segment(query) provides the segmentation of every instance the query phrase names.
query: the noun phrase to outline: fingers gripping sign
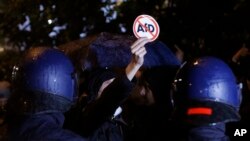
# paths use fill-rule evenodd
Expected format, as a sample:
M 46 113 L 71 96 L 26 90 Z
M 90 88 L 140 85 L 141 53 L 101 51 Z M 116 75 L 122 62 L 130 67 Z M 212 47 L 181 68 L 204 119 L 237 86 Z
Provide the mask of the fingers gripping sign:
M 133 29 L 134 35 L 138 38 L 142 37 L 146 37 L 150 39 L 152 41 L 154 41 L 159 35 L 160 29 L 158 24 L 154 18 L 148 15 L 142 15 L 138 16 L 135 20 L 133 25 Z
M 132 59 L 134 63 L 139 65 L 141 66 L 143 64 L 144 60 L 144 55 L 146 54 L 146 50 L 144 46 L 145 46 L 146 43 L 150 42 L 150 39 L 149 39 L 145 37 L 143 38 L 139 38 L 136 42 L 135 41 L 131 47 L 131 53 L 133 54 L 133 58 Z
M 144 38 L 140 38 L 135 41 L 132 45 L 131 44 L 130 50 L 131 48 L 132 58 L 125 71 L 126 71 L 127 77 L 129 80 L 133 80 L 132 79 L 135 75 L 136 73 L 143 64 L 144 60 L 144 57 L 147 52 L 146 53 L 145 44 L 151 41 L 149 40 L 151 39 L 149 39 L 145 37 Z

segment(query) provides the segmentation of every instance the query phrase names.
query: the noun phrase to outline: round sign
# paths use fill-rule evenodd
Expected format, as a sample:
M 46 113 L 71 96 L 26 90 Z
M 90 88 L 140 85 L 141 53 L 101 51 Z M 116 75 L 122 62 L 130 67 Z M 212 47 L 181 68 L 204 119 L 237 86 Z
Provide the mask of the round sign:
M 158 24 L 156 20 L 152 17 L 148 15 L 142 15 L 138 16 L 135 20 L 133 24 L 133 31 L 134 35 L 138 38 L 142 37 L 146 37 L 150 39 L 152 41 L 154 41 L 159 35 L 160 29 Z

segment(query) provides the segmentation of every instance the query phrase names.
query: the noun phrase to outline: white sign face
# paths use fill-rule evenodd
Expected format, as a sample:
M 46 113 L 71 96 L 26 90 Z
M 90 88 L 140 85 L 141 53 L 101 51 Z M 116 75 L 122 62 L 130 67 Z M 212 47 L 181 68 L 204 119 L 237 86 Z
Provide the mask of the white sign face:
M 160 29 L 158 24 L 156 20 L 152 17 L 148 15 L 142 15 L 138 16 L 135 20 L 133 24 L 133 31 L 134 35 L 138 38 L 142 37 L 146 37 L 150 39 L 152 41 L 154 41 L 159 35 Z

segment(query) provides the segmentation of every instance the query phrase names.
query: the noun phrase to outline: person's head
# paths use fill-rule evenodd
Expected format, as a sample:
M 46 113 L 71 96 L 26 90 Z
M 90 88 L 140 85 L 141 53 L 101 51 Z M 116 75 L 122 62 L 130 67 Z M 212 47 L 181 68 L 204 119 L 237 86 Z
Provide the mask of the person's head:
M 208 57 L 201 57 L 192 61 L 188 62 L 181 67 L 177 73 L 174 83 L 174 88 L 173 99 L 175 107 L 174 117 L 192 125 L 212 125 L 225 122 L 236 121 L 240 119 L 238 112 L 240 106 L 241 100 L 241 89 L 238 85 L 235 77 L 228 65 L 218 58 L 212 57 L 206 56 Z
M 139 70 L 136 74 L 134 79 L 132 80 L 137 82 L 135 82 L 135 86 L 132 90 L 131 94 L 129 98 L 135 105 L 144 106 L 149 106 L 155 104 L 155 98 L 152 91 L 149 83 L 145 77 L 144 72 L 143 70 Z
M 11 109 L 20 108 L 19 112 L 26 113 L 53 112 L 52 111 L 62 112 L 66 112 L 70 107 L 72 103 L 76 98 L 77 86 L 77 79 L 75 73 L 74 68 L 69 58 L 62 52 L 57 49 L 50 48 L 46 47 L 35 47 L 28 50 L 24 55 L 21 61 L 18 65 L 13 68 L 13 85 L 14 91 L 10 98 L 9 105 Z
M 179 67 L 181 63 L 181 62 L 176 56 L 173 50 L 167 46 L 164 42 L 157 40 L 156 41 L 148 43 L 145 45 L 147 52 L 144 63 L 140 70 L 135 77 L 137 81 L 135 88 L 132 93 L 131 98 L 134 102 L 140 105 L 150 105 L 157 104 L 157 106 L 162 107 L 172 107 L 170 103 L 170 95 L 169 95 L 172 84 L 175 74 Z

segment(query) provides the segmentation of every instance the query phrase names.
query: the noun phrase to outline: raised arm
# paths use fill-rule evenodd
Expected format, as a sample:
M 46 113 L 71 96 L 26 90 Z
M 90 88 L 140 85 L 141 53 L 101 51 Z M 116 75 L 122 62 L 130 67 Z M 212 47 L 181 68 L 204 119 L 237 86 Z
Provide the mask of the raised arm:
M 131 48 L 132 58 L 130 62 L 126 68 L 125 71 L 126 74 L 128 79 L 131 81 L 135 75 L 136 73 L 140 68 L 143 64 L 144 60 L 144 56 L 146 53 L 145 44 L 149 42 L 150 40 L 147 38 L 139 38 L 138 40 L 134 42 L 130 48 Z

